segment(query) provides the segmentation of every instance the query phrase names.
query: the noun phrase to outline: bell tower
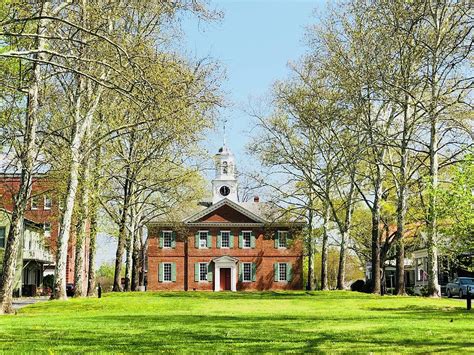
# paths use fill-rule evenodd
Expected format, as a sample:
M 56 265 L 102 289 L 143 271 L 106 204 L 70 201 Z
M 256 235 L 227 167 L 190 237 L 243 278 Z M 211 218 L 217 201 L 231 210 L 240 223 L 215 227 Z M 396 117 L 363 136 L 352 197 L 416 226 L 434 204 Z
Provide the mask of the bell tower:
M 215 156 L 215 166 L 216 172 L 215 177 L 212 181 L 212 197 L 213 195 L 212 203 L 214 204 L 223 199 L 226 198 L 235 202 L 238 202 L 237 191 L 237 182 L 235 164 L 235 158 L 233 154 L 226 145 L 225 138 L 225 124 L 224 127 L 224 143 Z

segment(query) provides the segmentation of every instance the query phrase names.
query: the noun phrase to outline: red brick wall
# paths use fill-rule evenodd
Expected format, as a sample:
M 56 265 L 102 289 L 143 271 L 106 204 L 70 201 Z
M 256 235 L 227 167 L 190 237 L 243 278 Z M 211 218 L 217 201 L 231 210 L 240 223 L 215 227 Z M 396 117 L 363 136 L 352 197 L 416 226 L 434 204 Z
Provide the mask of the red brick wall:
M 188 290 L 214 290 L 215 272 L 213 272 L 214 278 L 213 282 L 195 282 L 194 277 L 194 267 L 197 262 L 210 262 L 213 258 L 226 255 L 239 259 L 237 267 L 237 274 L 240 267 L 240 262 L 255 262 L 257 266 L 256 282 L 237 282 L 237 290 L 302 289 L 302 242 L 296 237 L 287 249 L 277 249 L 274 245 L 274 230 L 252 229 L 256 238 L 255 248 L 245 249 L 239 249 L 238 237 L 241 230 L 252 230 L 248 228 L 203 228 L 177 232 L 176 248 L 170 249 L 159 249 L 159 236 L 162 230 L 169 230 L 173 228 L 165 228 L 149 227 L 148 270 L 147 276 L 148 282 L 148 290 L 185 290 L 184 270 L 185 266 L 185 240 L 188 240 Z M 176 282 L 166 283 L 158 282 L 158 265 L 162 262 L 176 262 Z M 278 262 L 292 263 L 293 279 L 289 282 L 274 282 L 274 264 Z M 207 230 L 212 234 L 212 248 L 196 249 L 194 237 L 197 230 Z M 220 230 L 230 230 L 234 238 L 234 247 L 230 249 L 217 248 L 217 235 Z

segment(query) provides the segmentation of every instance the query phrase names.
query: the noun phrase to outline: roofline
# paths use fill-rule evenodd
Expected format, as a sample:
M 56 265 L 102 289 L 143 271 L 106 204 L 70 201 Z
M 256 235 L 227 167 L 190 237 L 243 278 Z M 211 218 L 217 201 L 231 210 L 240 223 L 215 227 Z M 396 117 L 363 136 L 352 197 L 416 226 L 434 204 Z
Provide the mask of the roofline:
M 267 223 L 267 221 L 256 215 L 250 211 L 236 203 L 226 198 L 225 198 L 203 210 L 198 212 L 182 221 L 186 224 L 194 220 L 201 218 L 223 206 L 227 205 L 235 209 L 250 218 L 261 223 Z
M 306 223 L 302 222 L 288 222 L 274 223 L 276 222 L 268 223 L 250 223 L 228 222 L 199 222 L 187 223 L 174 221 L 164 222 L 154 222 L 152 221 L 145 224 L 148 226 L 156 226 L 171 227 L 179 225 L 179 226 L 198 227 L 250 227 L 248 228 L 257 227 L 271 228 L 286 227 L 304 227 Z

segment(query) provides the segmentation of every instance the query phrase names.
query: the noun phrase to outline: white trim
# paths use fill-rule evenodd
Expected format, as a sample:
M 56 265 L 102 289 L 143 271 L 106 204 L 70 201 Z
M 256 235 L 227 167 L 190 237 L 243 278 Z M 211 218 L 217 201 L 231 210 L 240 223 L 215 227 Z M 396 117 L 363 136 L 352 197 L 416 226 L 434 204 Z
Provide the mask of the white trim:
M 278 236 L 278 249 L 282 249 L 283 250 L 288 249 L 288 239 L 289 231 L 285 230 L 277 230 Z M 280 233 L 286 233 L 285 242 L 286 246 L 280 246 Z
M 254 281 L 252 281 L 253 271 L 253 263 L 251 262 L 243 262 L 241 263 L 242 267 L 242 282 L 246 283 L 250 283 Z M 245 270 L 244 265 L 247 265 L 245 264 L 250 265 L 250 280 L 245 280 Z
M 198 249 L 210 249 L 207 245 L 207 238 L 209 235 L 210 231 L 208 230 L 198 230 L 199 240 L 198 245 Z M 206 233 L 206 245 L 205 247 L 201 247 L 201 233 Z M 211 237 L 212 239 L 212 234 Z
M 209 263 L 207 262 L 198 262 L 199 266 L 199 278 L 198 283 L 208 283 L 208 271 Z M 202 265 L 205 264 L 206 266 L 206 280 L 201 280 L 201 265 Z
M 52 200 L 51 196 L 45 194 L 43 200 L 44 211 L 45 210 L 51 210 L 52 206 Z M 46 201 L 48 198 L 50 202 L 50 206 L 47 206 Z
M 173 282 L 172 279 L 172 262 L 162 262 L 163 271 L 162 276 L 162 282 L 165 283 L 169 283 Z M 165 271 L 164 269 L 166 264 L 170 265 L 170 280 L 165 280 Z
M 231 235 L 233 238 L 233 235 L 232 235 L 230 230 L 219 230 L 221 241 L 220 249 L 230 249 L 230 243 Z M 229 246 L 225 247 L 222 246 L 222 235 L 223 231 L 224 233 L 228 233 L 229 239 Z
M 38 198 L 38 196 L 32 196 L 30 200 L 30 209 L 33 210 L 39 210 L 39 205 L 36 206 L 38 207 L 33 207 L 33 201 L 35 200 L 37 204 L 39 203 Z

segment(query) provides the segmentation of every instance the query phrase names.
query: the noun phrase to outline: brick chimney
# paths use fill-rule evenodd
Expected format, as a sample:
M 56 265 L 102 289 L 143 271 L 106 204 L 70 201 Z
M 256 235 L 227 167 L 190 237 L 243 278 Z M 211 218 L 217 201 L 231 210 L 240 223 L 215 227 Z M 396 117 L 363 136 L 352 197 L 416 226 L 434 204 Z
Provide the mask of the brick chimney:
M 259 196 L 254 196 L 254 202 L 257 203 L 260 201 Z

